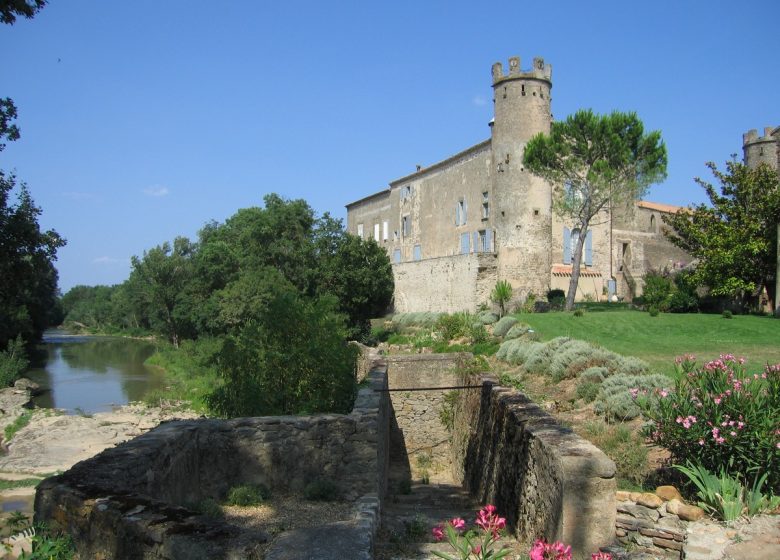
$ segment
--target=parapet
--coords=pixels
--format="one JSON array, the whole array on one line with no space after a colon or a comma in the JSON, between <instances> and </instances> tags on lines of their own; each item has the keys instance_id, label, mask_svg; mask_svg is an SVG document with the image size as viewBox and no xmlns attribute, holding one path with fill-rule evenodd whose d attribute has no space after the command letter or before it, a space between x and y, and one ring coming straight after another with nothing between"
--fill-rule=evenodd
<instances>
[{"instance_id":1,"label":"parapet","mask_svg":"<svg viewBox=\"0 0 780 560\"><path fill-rule=\"evenodd\" d=\"M503 81L517 79L531 79L544 80L551 83L551 79L552 69L551 65L545 63L543 58L537 56L533 60L533 67L529 70L523 71L521 68L521 61L519 56L509 58L509 74L504 74L503 67L501 62L497 62L493 64L492 69L493 84L494 86Z\"/></svg>"},{"instance_id":2,"label":"parapet","mask_svg":"<svg viewBox=\"0 0 780 560\"><path fill-rule=\"evenodd\" d=\"M768 141L772 141L776 140L771 136L776 129L776 127L770 126L764 128L763 136L759 136L757 129L752 129L747 132L743 134L743 146L756 142Z\"/></svg>"}]
</instances>

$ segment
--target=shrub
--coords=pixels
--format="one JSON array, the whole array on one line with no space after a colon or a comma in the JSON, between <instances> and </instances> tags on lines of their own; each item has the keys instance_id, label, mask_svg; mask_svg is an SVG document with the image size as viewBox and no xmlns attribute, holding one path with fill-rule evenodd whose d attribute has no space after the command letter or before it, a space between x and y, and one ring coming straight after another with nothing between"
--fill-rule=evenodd
<instances>
[{"instance_id":1,"label":"shrub","mask_svg":"<svg viewBox=\"0 0 780 560\"><path fill-rule=\"evenodd\" d=\"M766 366L762 374L747 375L743 362L730 355L724 355L697 368L694 357L688 356L676 359L680 377L675 381L673 390L654 399L652 394L637 393L637 402L651 421L647 433L653 441L669 450L673 460L679 463L690 460L693 464L717 473L724 467L726 474L743 480L767 474L767 483L775 494L780 493L780 365Z\"/></svg>"},{"instance_id":2,"label":"shrub","mask_svg":"<svg viewBox=\"0 0 780 560\"><path fill-rule=\"evenodd\" d=\"M558 310L562 309L565 303L566 297L566 293L561 289L551 289L546 293L546 298L552 309Z\"/></svg>"},{"instance_id":3,"label":"shrub","mask_svg":"<svg viewBox=\"0 0 780 560\"><path fill-rule=\"evenodd\" d=\"M568 337L556 337L546 343L536 347L533 352L529 352L524 364L526 370L533 373L545 373L549 372L553 357L560 347L572 339Z\"/></svg>"},{"instance_id":4,"label":"shrub","mask_svg":"<svg viewBox=\"0 0 780 560\"><path fill-rule=\"evenodd\" d=\"M452 314L442 314L436 322L435 328L440 334L443 340L448 341L458 338L466 334L470 323L470 318L467 314L457 313Z\"/></svg>"},{"instance_id":5,"label":"shrub","mask_svg":"<svg viewBox=\"0 0 780 560\"><path fill-rule=\"evenodd\" d=\"M538 351L545 346L544 343L523 341L522 339L511 339L502 343L496 355L497 358L502 360L511 364L522 365L525 363L529 355Z\"/></svg>"},{"instance_id":6,"label":"shrub","mask_svg":"<svg viewBox=\"0 0 780 560\"><path fill-rule=\"evenodd\" d=\"M340 492L338 487L333 481L325 479L318 479L311 482L306 485L303 492L304 498L310 501L333 501L338 500Z\"/></svg>"},{"instance_id":7,"label":"shrub","mask_svg":"<svg viewBox=\"0 0 780 560\"><path fill-rule=\"evenodd\" d=\"M668 299L672 292L673 286L672 280L668 277L658 273L650 272L644 276L644 282L643 295L645 303L648 307L656 307L660 310L667 310L668 303Z\"/></svg>"},{"instance_id":8,"label":"shrub","mask_svg":"<svg viewBox=\"0 0 780 560\"><path fill-rule=\"evenodd\" d=\"M641 411L640 406L636 401L634 395L640 392L651 394L657 389L663 389L671 385L671 381L668 377L659 374L643 375L635 375L617 374L610 377L603 382L601 388L601 393L595 402L594 409L597 413L602 414L609 420L625 421L637 417Z\"/></svg>"},{"instance_id":9,"label":"shrub","mask_svg":"<svg viewBox=\"0 0 780 560\"><path fill-rule=\"evenodd\" d=\"M192 509L203 516L214 519L224 518L224 512L219 504L215 499L207 498L195 505Z\"/></svg>"},{"instance_id":10,"label":"shrub","mask_svg":"<svg viewBox=\"0 0 780 560\"><path fill-rule=\"evenodd\" d=\"M530 326L524 323L515 323L504 336L504 340L523 337L530 333L534 333Z\"/></svg>"},{"instance_id":11,"label":"shrub","mask_svg":"<svg viewBox=\"0 0 780 560\"><path fill-rule=\"evenodd\" d=\"M722 312L722 317L725 319L731 319L733 316L733 312L727 309Z\"/></svg>"},{"instance_id":12,"label":"shrub","mask_svg":"<svg viewBox=\"0 0 780 560\"><path fill-rule=\"evenodd\" d=\"M228 493L227 504L234 506L257 506L270 497L270 491L263 485L240 485L231 488Z\"/></svg>"},{"instance_id":13,"label":"shrub","mask_svg":"<svg viewBox=\"0 0 780 560\"><path fill-rule=\"evenodd\" d=\"M553 379L557 381L567 378L574 377L574 375L569 375L567 369L574 362L583 362L589 358L595 349L592 345L584 341L580 340L571 339L561 345L555 355L551 356L551 360L549 368L549 372Z\"/></svg>"},{"instance_id":14,"label":"shrub","mask_svg":"<svg viewBox=\"0 0 780 560\"><path fill-rule=\"evenodd\" d=\"M580 373L580 378L583 382L594 383L600 383L606 379L610 374L609 370L605 367L601 366L594 366L586 369Z\"/></svg>"},{"instance_id":15,"label":"shrub","mask_svg":"<svg viewBox=\"0 0 780 560\"><path fill-rule=\"evenodd\" d=\"M468 330L468 334L473 344L482 344L487 342L490 338L487 330L482 323L477 322L470 325Z\"/></svg>"},{"instance_id":16,"label":"shrub","mask_svg":"<svg viewBox=\"0 0 780 560\"><path fill-rule=\"evenodd\" d=\"M658 316L660 312L659 307L653 305L648 307L648 312L651 317L656 317Z\"/></svg>"},{"instance_id":17,"label":"shrub","mask_svg":"<svg viewBox=\"0 0 780 560\"><path fill-rule=\"evenodd\" d=\"M9 340L6 351L0 351L0 388L8 387L14 383L22 375L29 365L26 355L22 337L19 334L15 339Z\"/></svg>"},{"instance_id":18,"label":"shrub","mask_svg":"<svg viewBox=\"0 0 780 560\"><path fill-rule=\"evenodd\" d=\"M500 311L500 316L505 316L505 305L511 300L513 289L510 283L505 280L499 280L496 284L491 294L491 300L499 305Z\"/></svg>"},{"instance_id":19,"label":"shrub","mask_svg":"<svg viewBox=\"0 0 780 560\"><path fill-rule=\"evenodd\" d=\"M585 312L583 308L578 308L574 310L573 315L575 317L580 317L584 316Z\"/></svg>"},{"instance_id":20,"label":"shrub","mask_svg":"<svg viewBox=\"0 0 780 560\"><path fill-rule=\"evenodd\" d=\"M491 311L482 311L477 316L479 320L482 324L494 324L499 320L499 316L495 313Z\"/></svg>"},{"instance_id":21,"label":"shrub","mask_svg":"<svg viewBox=\"0 0 780 560\"><path fill-rule=\"evenodd\" d=\"M523 313L531 313L536 312L536 308L537 298L535 294L529 293L526 297L523 303L518 310Z\"/></svg>"},{"instance_id":22,"label":"shrub","mask_svg":"<svg viewBox=\"0 0 780 560\"><path fill-rule=\"evenodd\" d=\"M672 313L692 313L698 311L698 298L692 293L680 291L678 290L671 294L668 299L668 311Z\"/></svg>"},{"instance_id":23,"label":"shrub","mask_svg":"<svg viewBox=\"0 0 780 560\"><path fill-rule=\"evenodd\" d=\"M493 332L494 335L500 337L504 337L510 329L513 326L518 323L518 319L508 316L501 319L494 325Z\"/></svg>"},{"instance_id":24,"label":"shrub","mask_svg":"<svg viewBox=\"0 0 780 560\"><path fill-rule=\"evenodd\" d=\"M622 356L618 356L617 370L621 373L628 375L632 375L636 376L640 375L644 375L648 373L650 367L648 363L638 358L631 356L626 357Z\"/></svg>"},{"instance_id":25,"label":"shrub","mask_svg":"<svg viewBox=\"0 0 780 560\"><path fill-rule=\"evenodd\" d=\"M402 313L394 315L391 322L398 327L397 328L422 327L433 327L436 323L441 315L441 313L427 312L412 312L408 313Z\"/></svg>"},{"instance_id":26,"label":"shrub","mask_svg":"<svg viewBox=\"0 0 780 560\"><path fill-rule=\"evenodd\" d=\"M600 383L584 381L580 380L578 383L576 389L576 396L588 403L594 401L600 392L601 387Z\"/></svg>"}]
</instances>

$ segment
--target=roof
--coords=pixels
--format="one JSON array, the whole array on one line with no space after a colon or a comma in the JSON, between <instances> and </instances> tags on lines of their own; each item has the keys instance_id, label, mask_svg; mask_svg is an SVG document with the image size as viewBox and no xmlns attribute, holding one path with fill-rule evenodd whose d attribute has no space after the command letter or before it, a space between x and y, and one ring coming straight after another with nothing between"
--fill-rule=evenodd
<instances>
[{"instance_id":1,"label":"roof","mask_svg":"<svg viewBox=\"0 0 780 560\"><path fill-rule=\"evenodd\" d=\"M572 265L554 265L551 270L551 273L555 276L570 276L572 273ZM583 268L580 269L580 276L583 277L594 277L594 278L602 276L600 272L590 269Z\"/></svg>"},{"instance_id":2,"label":"roof","mask_svg":"<svg viewBox=\"0 0 780 560\"><path fill-rule=\"evenodd\" d=\"M473 153L479 152L480 151L491 145L491 139L487 139L455 154L445 159L426 167L423 167L415 172L397 179L390 182L391 186L404 182L410 181L418 176L437 170Z\"/></svg>"},{"instance_id":3,"label":"roof","mask_svg":"<svg viewBox=\"0 0 780 560\"><path fill-rule=\"evenodd\" d=\"M636 203L638 207L645 208L650 210L654 210L667 213L676 213L687 210L685 207L676 206L667 204L651 202L647 201L639 201Z\"/></svg>"},{"instance_id":4,"label":"roof","mask_svg":"<svg viewBox=\"0 0 780 560\"><path fill-rule=\"evenodd\" d=\"M352 206L368 201L368 200L382 196L386 196L390 193L390 189L388 188L381 191L374 193L355 201L349 203L345 205L346 208L350 208Z\"/></svg>"}]
</instances>

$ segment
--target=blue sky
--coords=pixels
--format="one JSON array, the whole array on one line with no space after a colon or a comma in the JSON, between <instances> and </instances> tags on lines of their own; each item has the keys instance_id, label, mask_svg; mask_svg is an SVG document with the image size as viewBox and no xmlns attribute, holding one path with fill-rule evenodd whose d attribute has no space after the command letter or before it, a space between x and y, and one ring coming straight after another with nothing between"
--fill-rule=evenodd
<instances>
[{"instance_id":1,"label":"blue sky","mask_svg":"<svg viewBox=\"0 0 780 560\"><path fill-rule=\"evenodd\" d=\"M743 131L780 124L780 36L775 29L780 15L778 0L750 1L557 2L359 1L350 2L151 0L116 1L52 0L35 18L0 27L0 96L15 99L23 137L0 153L0 169L15 170L42 209L41 226L55 229L69 241L57 260L62 291L78 284L114 284L128 276L130 257L181 234L193 238L207 220L223 221L240 208L261 204L266 193L306 199L317 212L345 217L344 204L387 187L388 182L488 138L492 107L491 64L519 54L525 69L536 55L553 65L553 113L558 120L579 109L636 111L648 129L660 129L669 151L668 180L650 191L649 200L683 205L704 200L693 178L708 177L705 161L723 162L740 151Z\"/></svg>"}]
</instances>

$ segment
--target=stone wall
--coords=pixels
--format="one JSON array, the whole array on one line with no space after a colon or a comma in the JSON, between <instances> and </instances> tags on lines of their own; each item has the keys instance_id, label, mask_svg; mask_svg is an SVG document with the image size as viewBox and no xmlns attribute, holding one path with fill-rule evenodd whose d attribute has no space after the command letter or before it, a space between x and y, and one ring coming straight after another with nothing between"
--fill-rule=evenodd
<instances>
[{"instance_id":1,"label":"stone wall","mask_svg":"<svg viewBox=\"0 0 780 560\"><path fill-rule=\"evenodd\" d=\"M475 311L479 305L490 301L489 296L497 280L497 261L495 255L490 253L474 253L447 257L425 259L415 262L404 262L393 266L395 289L394 307L396 312L418 312L427 311L446 312Z\"/></svg>"},{"instance_id":2,"label":"stone wall","mask_svg":"<svg viewBox=\"0 0 780 560\"><path fill-rule=\"evenodd\" d=\"M168 422L141 436L80 463L62 475L49 478L37 487L35 505L36 519L72 535L82 558L153 559L244 558L250 545L262 540L264 535L248 534L222 521L207 520L186 508L207 498L223 500L230 488L240 484L265 484L277 493L298 492L310 481L323 478L336 482L347 500L380 501L386 491L389 420L386 365L375 362L350 414L241 418L225 421L208 419ZM377 515L363 506L352 529L375 528ZM338 549L331 558L345 557Z\"/></svg>"},{"instance_id":3,"label":"stone wall","mask_svg":"<svg viewBox=\"0 0 780 560\"><path fill-rule=\"evenodd\" d=\"M390 444L395 456L406 456L412 465L415 456L426 454L438 463L449 464L450 460L449 432L441 420L441 413L448 390L398 391L398 389L415 389L435 387L449 387L461 384L461 368L469 358L469 354L417 354L388 356L388 386L392 391L390 395L394 421L390 436Z\"/></svg>"},{"instance_id":4,"label":"stone wall","mask_svg":"<svg viewBox=\"0 0 780 560\"><path fill-rule=\"evenodd\" d=\"M610 544L614 538L615 516L615 464L598 449L561 425L521 393L498 385L492 377L470 379L480 384L480 389L463 389L455 407L452 447L454 476L482 503L492 503L507 520L510 529L518 539L528 542L538 537L563 541L572 545L576 557L589 558L589 553Z\"/></svg>"}]
</instances>

